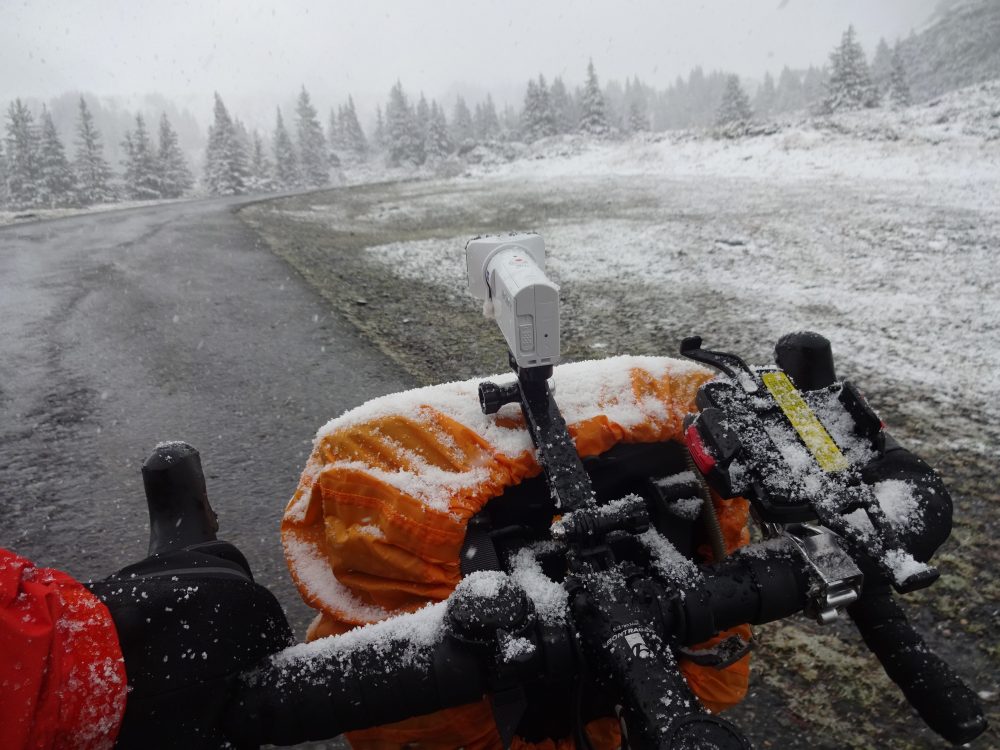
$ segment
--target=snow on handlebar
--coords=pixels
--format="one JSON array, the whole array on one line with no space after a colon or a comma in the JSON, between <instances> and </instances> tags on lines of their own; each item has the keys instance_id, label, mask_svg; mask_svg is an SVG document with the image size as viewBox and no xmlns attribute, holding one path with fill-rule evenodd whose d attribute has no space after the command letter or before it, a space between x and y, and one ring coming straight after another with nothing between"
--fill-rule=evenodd
<instances>
[{"instance_id":1,"label":"snow on handlebar","mask_svg":"<svg viewBox=\"0 0 1000 750\"><path fill-rule=\"evenodd\" d=\"M466 576L448 599L414 612L281 651L242 678L237 699L230 708L229 733L242 744L289 744L323 738L471 702L514 681L545 680L556 677L549 672L554 663L573 673L582 668L573 651L574 633L580 626L565 600L561 611L553 609L550 593L530 583L531 574L484 571ZM638 592L644 620L655 623L654 636L665 642L692 645L732 625L747 622L761 624L802 611L809 582L805 563L794 546L770 542L743 550L719 565L701 567L689 588L681 589L661 576L636 575L628 586ZM670 725L700 711L692 702ZM527 589L516 583L517 578L528 582Z\"/></svg>"}]
</instances>

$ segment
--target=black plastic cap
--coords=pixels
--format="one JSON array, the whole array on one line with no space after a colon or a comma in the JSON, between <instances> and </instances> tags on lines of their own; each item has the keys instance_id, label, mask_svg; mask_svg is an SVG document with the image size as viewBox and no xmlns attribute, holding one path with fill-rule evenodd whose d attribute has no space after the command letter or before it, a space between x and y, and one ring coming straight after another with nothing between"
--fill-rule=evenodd
<instances>
[{"instance_id":1,"label":"black plastic cap","mask_svg":"<svg viewBox=\"0 0 1000 750\"><path fill-rule=\"evenodd\" d=\"M150 536L149 555L215 540L218 526L217 517L209 502L199 452L185 442L169 442L158 445L142 465L142 475L150 517Z\"/></svg>"},{"instance_id":2,"label":"black plastic cap","mask_svg":"<svg viewBox=\"0 0 1000 750\"><path fill-rule=\"evenodd\" d=\"M835 371L830 341L819 334L807 331L785 334L779 340L775 348L775 360L777 365L788 375L799 390L806 391L818 390L832 385L837 379Z\"/></svg>"}]
</instances>

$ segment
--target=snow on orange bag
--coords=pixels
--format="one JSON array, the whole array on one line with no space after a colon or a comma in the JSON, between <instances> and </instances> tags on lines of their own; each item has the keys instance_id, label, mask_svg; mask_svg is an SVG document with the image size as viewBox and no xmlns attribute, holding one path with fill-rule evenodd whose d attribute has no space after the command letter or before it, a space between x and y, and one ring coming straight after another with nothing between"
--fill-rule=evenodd
<instances>
[{"instance_id":1,"label":"snow on orange bag","mask_svg":"<svg viewBox=\"0 0 1000 750\"><path fill-rule=\"evenodd\" d=\"M459 559L468 519L505 490L541 472L517 405L506 406L496 415L483 415L478 404L478 379L433 386L375 399L329 422L318 432L312 453L282 521L282 539L291 574L304 600L319 611L306 636L312 640L416 609L448 597L461 577ZM581 457L599 455L620 443L683 442L682 418L693 410L697 388L713 374L692 363L661 357L617 357L609 359L558 366L553 377L556 399ZM415 741L420 748L501 748L500 742L486 701L348 735L357 750L391 750ZM693 691L709 709L717 711L737 703L745 696L749 671L749 656L721 671L682 660L680 665ZM729 550L747 543L747 503L742 500L714 501ZM614 748L618 743L616 723L602 720L589 725L595 747ZM517 747L571 748L571 741Z\"/></svg>"}]
</instances>

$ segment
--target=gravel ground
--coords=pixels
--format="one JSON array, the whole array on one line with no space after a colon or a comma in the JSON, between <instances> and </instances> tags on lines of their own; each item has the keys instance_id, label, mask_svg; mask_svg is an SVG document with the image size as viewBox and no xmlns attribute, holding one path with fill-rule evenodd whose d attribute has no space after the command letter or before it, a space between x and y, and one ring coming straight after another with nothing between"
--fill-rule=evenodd
<instances>
[{"instance_id":1,"label":"gravel ground","mask_svg":"<svg viewBox=\"0 0 1000 750\"><path fill-rule=\"evenodd\" d=\"M983 200L966 209L958 192L888 180L860 187L843 179L762 184L738 179L672 179L636 176L617 182L609 178L486 178L378 184L288 198L247 208L240 215L322 295L422 384L466 378L502 370L506 355L498 333L463 290L463 240L481 233L533 228L547 236L554 274L562 284L563 354L569 361L615 354L673 354L683 336L699 332L709 346L741 353L752 362L768 361L775 338L789 330L812 327L833 339L839 374L860 383L900 441L914 448L942 473L955 499L955 530L936 558L943 577L932 589L908 597L909 611L933 649L949 660L983 697L993 729L973 746L1000 747L998 567L995 468L1000 434L995 417L996 375L989 366L995 334L996 275L986 249L998 247L1000 213ZM801 619L762 627L748 700L729 714L761 748L918 748L947 746L921 724L848 626L821 628ZM990 309L956 327L956 332L924 331L908 323L906 308L879 316L879 293L899 291L899 268L921 268L930 290L924 303L941 308L960 298ZM848 260L812 274L796 294L788 293L788 282L829 256ZM629 267L642 244L666 249L643 266ZM946 275L958 279L956 292L931 287ZM975 355L956 361L950 348L955 341ZM950 367L934 367L934 347ZM920 303L923 288L904 290ZM437 264L422 257L437 252Z\"/></svg>"}]
</instances>

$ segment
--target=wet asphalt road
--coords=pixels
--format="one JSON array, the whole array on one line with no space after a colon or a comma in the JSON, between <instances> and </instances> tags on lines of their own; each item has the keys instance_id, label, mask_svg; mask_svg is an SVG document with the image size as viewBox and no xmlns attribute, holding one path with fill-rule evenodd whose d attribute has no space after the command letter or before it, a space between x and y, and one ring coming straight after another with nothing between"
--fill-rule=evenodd
<instances>
[{"instance_id":1,"label":"wet asphalt road","mask_svg":"<svg viewBox=\"0 0 1000 750\"><path fill-rule=\"evenodd\" d=\"M285 264L270 253L233 213L241 201L217 198L0 228L0 545L82 578L102 576L145 555L149 535L139 465L160 440L186 440L201 451L211 501L220 518L221 534L245 551L259 580L273 589L285 606L300 638L310 615L292 587L281 553L278 526L284 505L293 492L317 428L333 416L372 397L409 386L410 381L382 353L367 343Z\"/></svg>"}]
</instances>

